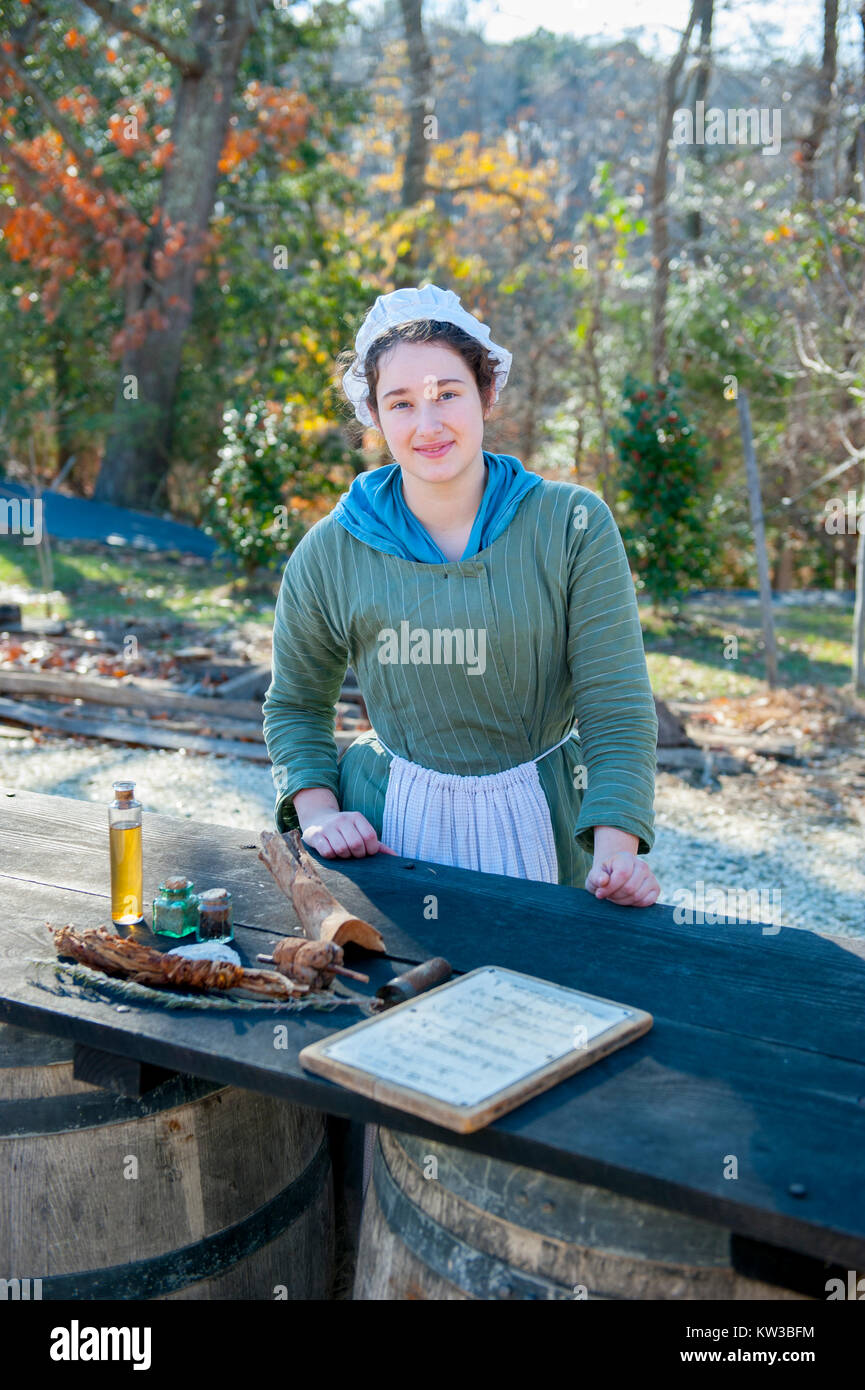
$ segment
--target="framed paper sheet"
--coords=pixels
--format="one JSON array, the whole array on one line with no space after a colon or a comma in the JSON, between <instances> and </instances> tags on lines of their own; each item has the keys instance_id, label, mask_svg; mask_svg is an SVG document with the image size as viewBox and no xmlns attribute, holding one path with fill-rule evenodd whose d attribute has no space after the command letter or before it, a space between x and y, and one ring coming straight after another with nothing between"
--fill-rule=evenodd
<instances>
[{"instance_id":1,"label":"framed paper sheet","mask_svg":"<svg viewBox=\"0 0 865 1390\"><path fill-rule=\"evenodd\" d=\"M480 968L307 1047L298 1054L302 1066L372 1098L466 1134L478 1128L647 1032L654 1022L649 1012L507 969L491 966Z\"/></svg>"}]
</instances>

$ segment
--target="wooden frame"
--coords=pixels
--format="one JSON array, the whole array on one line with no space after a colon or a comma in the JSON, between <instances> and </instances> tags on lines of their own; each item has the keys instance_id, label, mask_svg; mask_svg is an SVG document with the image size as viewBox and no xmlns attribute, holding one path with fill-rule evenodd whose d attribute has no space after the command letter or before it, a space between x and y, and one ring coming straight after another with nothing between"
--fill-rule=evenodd
<instances>
[{"instance_id":1,"label":"wooden frame","mask_svg":"<svg viewBox=\"0 0 865 1390\"><path fill-rule=\"evenodd\" d=\"M652 1014L624 1004L519 972L492 966L482 966L395 1007L303 1048L298 1055L302 1067L373 1099L463 1134L478 1130L537 1095L646 1033L653 1026ZM415 1087L376 1074L373 1070L331 1055L345 1040L375 1029L393 1032L394 1020L408 1011L426 1012L428 1019L434 1015L436 999L448 991L458 991L485 973L493 973L503 980L522 980L562 996L573 996L575 1007L585 1000L627 1013L627 1017L610 1023L586 1042L574 1043L547 1064L533 1067L515 1081L492 1091L479 1101L454 1103Z\"/></svg>"}]
</instances>

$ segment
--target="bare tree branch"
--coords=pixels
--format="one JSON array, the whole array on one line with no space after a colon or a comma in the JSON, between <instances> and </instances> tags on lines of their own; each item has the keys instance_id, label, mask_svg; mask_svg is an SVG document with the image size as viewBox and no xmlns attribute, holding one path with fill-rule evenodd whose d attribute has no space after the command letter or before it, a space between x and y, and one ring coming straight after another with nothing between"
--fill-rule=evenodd
<instances>
[{"instance_id":1,"label":"bare tree branch","mask_svg":"<svg viewBox=\"0 0 865 1390\"><path fill-rule=\"evenodd\" d=\"M467 191L483 191L491 194L509 198L523 210L523 201L519 194L507 188L494 188L487 182L482 180L453 186L433 186L427 182L426 187L430 193L439 194L445 193L449 194Z\"/></svg>"},{"instance_id":2,"label":"bare tree branch","mask_svg":"<svg viewBox=\"0 0 865 1390\"><path fill-rule=\"evenodd\" d=\"M857 449L850 441L845 431L838 425L838 430L839 436L845 448L849 453L851 462L865 460L865 447Z\"/></svg>"},{"instance_id":3,"label":"bare tree branch","mask_svg":"<svg viewBox=\"0 0 865 1390\"><path fill-rule=\"evenodd\" d=\"M117 32L130 34L142 40L164 56L185 76L193 77L201 75L207 66L207 54L202 47L183 37L175 38L167 36L141 22L129 7L122 3L116 3L112 0L82 0L86 5L100 17L109 28Z\"/></svg>"},{"instance_id":4,"label":"bare tree branch","mask_svg":"<svg viewBox=\"0 0 865 1390\"><path fill-rule=\"evenodd\" d=\"M792 322L798 357L803 366L816 375L827 376L845 386L851 394L860 394L850 384L857 379L854 373L840 371L826 363L813 341L813 335L807 334L807 325L803 325L797 317L793 317ZM811 337L810 345L805 342L805 336Z\"/></svg>"}]
</instances>

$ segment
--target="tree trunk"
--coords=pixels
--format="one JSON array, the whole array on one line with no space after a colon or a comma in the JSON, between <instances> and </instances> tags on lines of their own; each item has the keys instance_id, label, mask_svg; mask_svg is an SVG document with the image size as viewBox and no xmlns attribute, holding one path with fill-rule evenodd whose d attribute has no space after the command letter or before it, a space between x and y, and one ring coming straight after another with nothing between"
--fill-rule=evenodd
<instances>
[{"instance_id":1,"label":"tree trunk","mask_svg":"<svg viewBox=\"0 0 865 1390\"><path fill-rule=\"evenodd\" d=\"M854 691L858 695L865 697L865 497L863 497L863 510L858 519L857 549L852 657L852 674Z\"/></svg>"},{"instance_id":2,"label":"tree trunk","mask_svg":"<svg viewBox=\"0 0 865 1390\"><path fill-rule=\"evenodd\" d=\"M606 504L612 508L616 492L615 479L617 467L611 443L596 343L601 327L603 297L606 286L606 271L597 267L591 283L592 306L585 340L585 351L589 367L591 387L600 426L603 469L601 476L602 495ZM596 267L602 258L600 243L596 241L594 249Z\"/></svg>"},{"instance_id":3,"label":"tree trunk","mask_svg":"<svg viewBox=\"0 0 865 1390\"><path fill-rule=\"evenodd\" d=\"M668 149L677 101L678 82L696 20L704 0L692 0L688 24L665 80L658 126L658 144L652 184L652 263L655 273L652 308L652 356L654 380L657 385L666 380L668 373L666 329L666 312L670 260L667 203Z\"/></svg>"},{"instance_id":4,"label":"tree trunk","mask_svg":"<svg viewBox=\"0 0 865 1390\"><path fill-rule=\"evenodd\" d=\"M772 598L759 475L753 445L748 394L743 388L737 398L737 403L746 469L750 509L758 571L763 635L764 639L767 683L771 689L778 685L777 655L772 604Z\"/></svg>"},{"instance_id":5,"label":"tree trunk","mask_svg":"<svg viewBox=\"0 0 865 1390\"><path fill-rule=\"evenodd\" d=\"M785 531L780 531L778 540L773 587L776 592L787 592L792 589L794 573L793 566L793 554L789 534Z\"/></svg>"},{"instance_id":6,"label":"tree trunk","mask_svg":"<svg viewBox=\"0 0 865 1390\"><path fill-rule=\"evenodd\" d=\"M408 140L404 162L401 204L403 212L416 207L427 195L426 180L430 143L426 136L425 120L432 109L432 62L422 25L422 0L400 0L409 60L409 83ZM418 267L423 259L420 233L416 231L404 253L398 257L394 275L395 288L412 287L417 281Z\"/></svg>"},{"instance_id":7,"label":"tree trunk","mask_svg":"<svg viewBox=\"0 0 865 1390\"><path fill-rule=\"evenodd\" d=\"M804 199L811 203L814 193L814 164L828 124L836 75L838 0L824 0L824 31L822 63L818 79L810 133L800 143L801 192Z\"/></svg>"},{"instance_id":8,"label":"tree trunk","mask_svg":"<svg viewBox=\"0 0 865 1390\"><path fill-rule=\"evenodd\" d=\"M575 475L579 475L580 467L582 462L584 445L584 433L582 413L578 413L576 419L576 425L574 449L574 455L572 468ZM585 408L585 400L578 402L578 412Z\"/></svg>"},{"instance_id":9,"label":"tree trunk","mask_svg":"<svg viewBox=\"0 0 865 1390\"><path fill-rule=\"evenodd\" d=\"M542 368L539 354L531 350L525 356L523 367L524 409L521 431L520 456L527 468L531 468L537 445L538 421L538 402L541 385L539 375ZM529 341L534 340L534 327L531 315L528 315Z\"/></svg>"},{"instance_id":10,"label":"tree trunk","mask_svg":"<svg viewBox=\"0 0 865 1390\"><path fill-rule=\"evenodd\" d=\"M62 334L58 334L52 345L52 358L54 374L55 429L56 445L55 476L61 472L71 457L76 453L75 442L75 430L70 417L71 393L70 377L66 343Z\"/></svg>"},{"instance_id":11,"label":"tree trunk","mask_svg":"<svg viewBox=\"0 0 865 1390\"><path fill-rule=\"evenodd\" d=\"M201 0L192 17L190 38L208 58L203 73L181 76L171 137L174 150L164 169L159 200L160 217L140 255L141 264L137 283L128 283L125 326L140 337L124 350L112 424L93 497L122 505L148 507L162 488L170 461L174 403L184 337L192 315L196 275L211 217L218 178L218 162L223 148L241 57L254 22L248 0ZM178 229L185 239L182 248L173 256L160 257L169 236ZM148 311L159 316L160 327L147 331Z\"/></svg>"},{"instance_id":12,"label":"tree trunk","mask_svg":"<svg viewBox=\"0 0 865 1390\"><path fill-rule=\"evenodd\" d=\"M861 2L858 12L862 33L862 48L863 64L860 96L861 108L863 112L862 118L855 124L847 154L847 196L859 202L862 193L862 180L865 180L865 0Z\"/></svg>"},{"instance_id":13,"label":"tree trunk","mask_svg":"<svg viewBox=\"0 0 865 1390\"><path fill-rule=\"evenodd\" d=\"M699 22L700 26L699 52L694 91L695 111L697 102L706 102L711 68L711 39L713 19L714 0L700 0ZM701 212L699 206L691 210L687 217L687 235L693 242L699 242L702 232ZM706 151L705 144L695 144L694 155L700 165L705 165ZM707 252L695 249L695 260L707 261Z\"/></svg>"}]
</instances>

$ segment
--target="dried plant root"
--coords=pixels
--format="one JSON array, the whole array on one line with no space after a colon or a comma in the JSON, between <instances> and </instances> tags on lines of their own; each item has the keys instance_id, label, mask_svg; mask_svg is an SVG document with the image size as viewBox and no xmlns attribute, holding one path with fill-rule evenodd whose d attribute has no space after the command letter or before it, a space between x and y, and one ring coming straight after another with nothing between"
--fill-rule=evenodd
<instances>
[{"instance_id":1,"label":"dried plant root","mask_svg":"<svg viewBox=\"0 0 865 1390\"><path fill-rule=\"evenodd\" d=\"M336 942L327 940L311 940L301 937L287 937L280 940L274 948L272 955L259 954L258 960L274 963L280 972L297 984L304 985L314 990L327 988L336 974L367 982L370 977L343 967L343 950Z\"/></svg>"},{"instance_id":2,"label":"dried plant root","mask_svg":"<svg viewBox=\"0 0 865 1390\"><path fill-rule=\"evenodd\" d=\"M215 991L244 998L277 1000L288 999L306 991L307 986L291 983L278 971L250 970L232 963L202 959L196 960L162 953L130 938L123 938L100 927L78 932L69 924L51 930L57 953L112 976L125 978L146 986L203 992Z\"/></svg>"}]
</instances>

